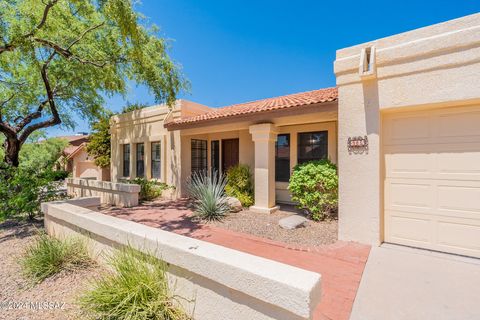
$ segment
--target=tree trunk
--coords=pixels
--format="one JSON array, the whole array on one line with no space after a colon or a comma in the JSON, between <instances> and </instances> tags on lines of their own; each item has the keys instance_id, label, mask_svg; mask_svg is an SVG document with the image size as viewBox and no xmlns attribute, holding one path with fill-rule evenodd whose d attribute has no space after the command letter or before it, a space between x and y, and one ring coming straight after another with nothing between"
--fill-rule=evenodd
<instances>
[{"instance_id":1,"label":"tree trunk","mask_svg":"<svg viewBox=\"0 0 480 320\"><path fill-rule=\"evenodd\" d=\"M4 161L9 165L14 167L18 167L19 163L19 154L21 146L21 142L15 137L11 138L7 138L4 143L5 155Z\"/></svg>"}]
</instances>

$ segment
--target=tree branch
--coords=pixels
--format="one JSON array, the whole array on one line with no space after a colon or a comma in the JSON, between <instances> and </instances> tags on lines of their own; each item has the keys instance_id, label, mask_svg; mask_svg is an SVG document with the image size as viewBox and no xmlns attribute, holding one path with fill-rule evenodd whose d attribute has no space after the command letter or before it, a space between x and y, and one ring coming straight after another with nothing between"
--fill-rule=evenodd
<instances>
[{"instance_id":1,"label":"tree branch","mask_svg":"<svg viewBox=\"0 0 480 320\"><path fill-rule=\"evenodd\" d=\"M15 94L14 92L7 100L1 102L0 105L0 112L2 108L10 101L14 98ZM1 112L0 115L1 117Z\"/></svg>"},{"instance_id":2,"label":"tree branch","mask_svg":"<svg viewBox=\"0 0 480 320\"><path fill-rule=\"evenodd\" d=\"M39 118L42 116L42 112L44 107L48 102L48 100L45 100L39 105L36 111L31 113L25 117L23 118L21 122L17 124L15 128L17 132L21 131L25 126L29 124L34 120Z\"/></svg>"},{"instance_id":3,"label":"tree branch","mask_svg":"<svg viewBox=\"0 0 480 320\"><path fill-rule=\"evenodd\" d=\"M106 62L99 62L87 60L77 56L77 55L73 54L69 49L66 49L57 44L52 41L44 39L38 38L34 38L35 41L44 45L54 50L65 58L68 59L74 59L83 64L89 64L98 67L102 67L106 65Z\"/></svg>"},{"instance_id":4,"label":"tree branch","mask_svg":"<svg viewBox=\"0 0 480 320\"><path fill-rule=\"evenodd\" d=\"M59 1L57 0L53 0L46 4L43 14L42 19L35 29L29 34L26 36L32 36L37 30L41 29L46 22L50 9Z\"/></svg>"},{"instance_id":5,"label":"tree branch","mask_svg":"<svg viewBox=\"0 0 480 320\"><path fill-rule=\"evenodd\" d=\"M54 51L47 60L42 67L41 72L42 77L47 95L47 99L45 105L49 104L52 115L50 119L36 123L25 128L21 134L19 138L21 143L25 142L29 135L36 130L56 125L62 123L57 109L55 104L54 91L51 87L48 77L48 66L50 62L56 54ZM40 107L43 109L43 106Z\"/></svg>"},{"instance_id":6,"label":"tree branch","mask_svg":"<svg viewBox=\"0 0 480 320\"><path fill-rule=\"evenodd\" d=\"M41 21L39 23L32 31L26 34L21 37L23 39L33 36L36 32L44 26L47 20L50 9L59 1L57 0L53 0L48 2L45 6ZM0 54L7 51L12 51L15 49L15 45L11 43L7 43L2 46L0 46Z\"/></svg>"},{"instance_id":7,"label":"tree branch","mask_svg":"<svg viewBox=\"0 0 480 320\"><path fill-rule=\"evenodd\" d=\"M69 50L76 44L84 38L88 33L97 29L103 26L104 24L104 22L101 23L96 25L95 25L87 29L75 40L67 47L67 50Z\"/></svg>"}]
</instances>

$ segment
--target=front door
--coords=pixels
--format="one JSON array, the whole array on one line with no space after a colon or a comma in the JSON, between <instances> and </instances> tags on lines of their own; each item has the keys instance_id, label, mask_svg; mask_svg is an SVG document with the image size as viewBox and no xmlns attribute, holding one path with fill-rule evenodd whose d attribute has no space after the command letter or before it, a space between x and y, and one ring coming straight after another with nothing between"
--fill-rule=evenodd
<instances>
[{"instance_id":1,"label":"front door","mask_svg":"<svg viewBox=\"0 0 480 320\"><path fill-rule=\"evenodd\" d=\"M229 168L233 166L238 165L239 161L239 139L228 139L226 140L222 140L222 172L225 173Z\"/></svg>"}]
</instances>

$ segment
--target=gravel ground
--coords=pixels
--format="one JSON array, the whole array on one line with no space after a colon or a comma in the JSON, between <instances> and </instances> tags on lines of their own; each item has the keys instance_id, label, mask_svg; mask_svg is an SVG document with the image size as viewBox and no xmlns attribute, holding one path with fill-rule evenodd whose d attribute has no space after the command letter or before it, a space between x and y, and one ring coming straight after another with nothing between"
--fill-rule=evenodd
<instances>
[{"instance_id":1,"label":"gravel ground","mask_svg":"<svg viewBox=\"0 0 480 320\"><path fill-rule=\"evenodd\" d=\"M283 218L296 213L299 214L293 207L285 206L282 209L270 214L255 213L245 210L235 213L230 213L224 220L210 223L215 226L239 232L246 233L261 237L294 245L309 246L315 246L331 244L337 241L338 228L338 224L336 219L318 222L308 220L307 226L291 230L287 230L282 228L278 225L278 221Z\"/></svg>"},{"instance_id":2,"label":"gravel ground","mask_svg":"<svg viewBox=\"0 0 480 320\"><path fill-rule=\"evenodd\" d=\"M88 269L61 273L33 286L22 276L18 262L28 243L32 241L37 231L42 229L42 222L30 223L20 223L12 221L0 223L0 277L1 281L0 300L0 319L16 319L20 320L41 319L81 319L79 310L74 302L80 290L86 286L89 279L98 274L98 267L93 266ZM54 303L52 309L35 309L35 304L44 302Z\"/></svg>"}]
</instances>

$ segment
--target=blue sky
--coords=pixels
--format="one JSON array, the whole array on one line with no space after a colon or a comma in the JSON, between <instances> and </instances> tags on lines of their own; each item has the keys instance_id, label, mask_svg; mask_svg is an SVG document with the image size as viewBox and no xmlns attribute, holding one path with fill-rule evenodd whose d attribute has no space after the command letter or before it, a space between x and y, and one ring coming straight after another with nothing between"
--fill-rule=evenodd
<instances>
[{"instance_id":1,"label":"blue sky","mask_svg":"<svg viewBox=\"0 0 480 320\"><path fill-rule=\"evenodd\" d=\"M170 55L182 67L182 71L191 84L190 92L181 93L180 97L210 106L215 107L292 93L311 90L335 85L333 66L336 50L379 38L475 13L480 11L480 2L476 0L444 1L414 1L410 0L394 1L334 1L240 0L218 1L170 0L143 0L137 9L149 18L150 22L160 27L162 36L171 39ZM132 86L127 97L115 97L107 100L106 107L118 112L127 101L154 104L153 96L144 88ZM89 131L88 124L77 118L77 128L71 132L57 128L48 129L49 135L60 135L80 131Z\"/></svg>"}]
</instances>

